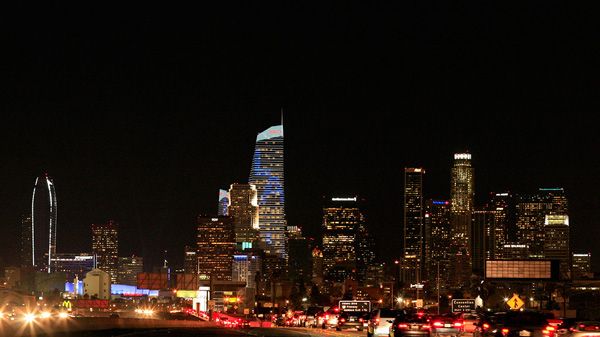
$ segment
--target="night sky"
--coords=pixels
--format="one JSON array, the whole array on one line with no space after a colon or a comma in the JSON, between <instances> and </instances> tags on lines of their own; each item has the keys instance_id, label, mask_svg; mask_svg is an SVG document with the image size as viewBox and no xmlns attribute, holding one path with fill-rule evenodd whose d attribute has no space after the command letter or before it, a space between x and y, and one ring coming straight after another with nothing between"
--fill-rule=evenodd
<instances>
[{"instance_id":1,"label":"night sky","mask_svg":"<svg viewBox=\"0 0 600 337\"><path fill-rule=\"evenodd\" d=\"M572 250L592 253L596 270L600 270L600 249L593 238L600 238L600 179L599 138L595 115L600 109L600 64L599 23L593 11L557 1L529 4L399 1L389 4L338 2L313 6L290 2L266 3L245 2L191 8L165 3L155 7L147 4L45 4L35 9L28 6L4 9L1 14L0 97L1 124L0 257L3 265L17 263L19 215L29 211L34 178L46 170L54 179L58 202L58 252L91 251L90 224L113 219L121 224L120 255L143 255L148 268L161 262L164 248L171 263L180 264L184 245L195 243L195 217L200 213L216 213L218 190L248 179L256 134L277 123L284 108L287 223L301 226L309 237L320 235L322 195L349 193L365 197L368 223L384 260L398 256L401 250L403 166L425 166L425 197L449 198L451 154L468 149L474 156L476 198L480 205L490 191L534 192L538 187L565 187L570 203Z\"/></svg>"}]
</instances>

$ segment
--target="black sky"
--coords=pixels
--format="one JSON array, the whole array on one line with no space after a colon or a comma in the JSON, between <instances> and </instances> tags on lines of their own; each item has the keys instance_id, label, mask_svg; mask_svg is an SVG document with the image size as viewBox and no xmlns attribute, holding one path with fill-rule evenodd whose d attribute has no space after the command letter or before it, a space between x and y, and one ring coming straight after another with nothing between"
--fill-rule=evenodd
<instances>
[{"instance_id":1,"label":"black sky","mask_svg":"<svg viewBox=\"0 0 600 337\"><path fill-rule=\"evenodd\" d=\"M194 217L199 213L216 212L217 190L234 182L247 181L256 133L279 122L279 109L285 109L286 207L289 223L303 226L308 235L318 235L321 218L321 196L337 191L353 191L367 198L369 223L385 259L399 254L401 238L402 167L420 164L427 169L425 188L429 197L448 197L452 152L469 149L474 155L477 199L482 203L489 191L531 192L542 186L565 186L571 205L572 249L592 252L597 270L600 250L591 238L600 237L598 130L595 114L599 109L600 61L599 24L591 10L556 1L528 4L399 1L391 4L321 3L317 5L243 2L192 7L170 4L85 4L47 3L36 9L25 4L3 9L0 78L1 141L0 256L5 264L15 263L19 214L28 210L35 176L46 170L54 177L59 205L58 251L63 252L90 251L90 224L112 218L121 224L121 254L142 254L153 264L159 263L164 249L169 249L169 260L181 262L183 245L194 242Z\"/></svg>"}]
</instances>

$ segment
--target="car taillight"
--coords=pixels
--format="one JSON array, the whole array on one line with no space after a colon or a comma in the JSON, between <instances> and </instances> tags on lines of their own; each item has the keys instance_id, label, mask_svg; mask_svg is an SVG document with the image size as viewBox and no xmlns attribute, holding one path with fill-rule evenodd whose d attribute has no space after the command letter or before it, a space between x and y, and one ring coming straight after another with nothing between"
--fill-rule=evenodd
<instances>
[{"instance_id":1,"label":"car taillight","mask_svg":"<svg viewBox=\"0 0 600 337\"><path fill-rule=\"evenodd\" d=\"M546 326L542 332L544 336L548 336L549 337L553 336L556 329L554 326L548 325L550 326Z\"/></svg>"},{"instance_id":2,"label":"car taillight","mask_svg":"<svg viewBox=\"0 0 600 337\"><path fill-rule=\"evenodd\" d=\"M432 327L429 325L422 325L422 328L425 329L429 329Z\"/></svg>"},{"instance_id":3,"label":"car taillight","mask_svg":"<svg viewBox=\"0 0 600 337\"><path fill-rule=\"evenodd\" d=\"M490 327L490 325L486 323L485 322L482 326L484 330L491 328Z\"/></svg>"},{"instance_id":4,"label":"car taillight","mask_svg":"<svg viewBox=\"0 0 600 337\"><path fill-rule=\"evenodd\" d=\"M345 318L341 318L340 321L341 322L345 322Z\"/></svg>"},{"instance_id":5,"label":"car taillight","mask_svg":"<svg viewBox=\"0 0 600 337\"><path fill-rule=\"evenodd\" d=\"M365 320L363 318L359 318L359 322L363 323L362 322Z\"/></svg>"},{"instance_id":6,"label":"car taillight","mask_svg":"<svg viewBox=\"0 0 600 337\"><path fill-rule=\"evenodd\" d=\"M503 335L507 335L509 331L509 329L503 328L502 330L501 328L501 332Z\"/></svg>"},{"instance_id":7,"label":"car taillight","mask_svg":"<svg viewBox=\"0 0 600 337\"><path fill-rule=\"evenodd\" d=\"M454 325L454 327L459 327L459 328L463 326L463 323L461 322L455 322Z\"/></svg>"},{"instance_id":8,"label":"car taillight","mask_svg":"<svg viewBox=\"0 0 600 337\"><path fill-rule=\"evenodd\" d=\"M433 326L436 327L443 327L444 324L441 322L437 321L433 323Z\"/></svg>"},{"instance_id":9,"label":"car taillight","mask_svg":"<svg viewBox=\"0 0 600 337\"><path fill-rule=\"evenodd\" d=\"M403 323L399 323L401 324L398 324L398 328L403 329L408 328L408 325Z\"/></svg>"}]
</instances>

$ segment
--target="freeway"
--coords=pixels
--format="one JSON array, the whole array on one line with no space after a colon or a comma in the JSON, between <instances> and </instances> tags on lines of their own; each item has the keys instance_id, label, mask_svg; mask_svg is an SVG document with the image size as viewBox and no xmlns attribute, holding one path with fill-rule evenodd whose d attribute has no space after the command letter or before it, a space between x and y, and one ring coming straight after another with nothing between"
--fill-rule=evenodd
<instances>
[{"instance_id":1,"label":"freeway","mask_svg":"<svg viewBox=\"0 0 600 337\"><path fill-rule=\"evenodd\" d=\"M351 331L342 331L302 328L254 328L238 329L217 327L214 323L209 322L164 320L152 319L140 319L120 318L114 319L97 317L89 318L76 318L60 321L40 321L27 324L0 322L0 336L68 337L135 336L161 337L186 336L230 336L273 337L277 336L290 337L345 337L366 336L365 332Z\"/></svg>"}]
</instances>

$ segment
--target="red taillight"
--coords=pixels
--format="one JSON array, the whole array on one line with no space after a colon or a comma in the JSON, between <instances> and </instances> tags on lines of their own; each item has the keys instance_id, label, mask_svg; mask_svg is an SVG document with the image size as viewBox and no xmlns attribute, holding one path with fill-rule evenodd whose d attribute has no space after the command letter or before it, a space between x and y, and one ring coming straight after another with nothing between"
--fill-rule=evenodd
<instances>
[{"instance_id":1,"label":"red taillight","mask_svg":"<svg viewBox=\"0 0 600 337\"><path fill-rule=\"evenodd\" d=\"M359 322L363 323L362 322L365 320L363 318L359 318Z\"/></svg>"},{"instance_id":2,"label":"red taillight","mask_svg":"<svg viewBox=\"0 0 600 337\"><path fill-rule=\"evenodd\" d=\"M461 322L455 322L454 325L454 327L462 327L463 325L463 323Z\"/></svg>"},{"instance_id":3,"label":"red taillight","mask_svg":"<svg viewBox=\"0 0 600 337\"><path fill-rule=\"evenodd\" d=\"M429 325L423 325L422 328L425 329L429 329L432 327Z\"/></svg>"},{"instance_id":4,"label":"red taillight","mask_svg":"<svg viewBox=\"0 0 600 337\"><path fill-rule=\"evenodd\" d=\"M399 323L401 324L398 324L398 328L402 329L407 328L408 328L408 325L403 323Z\"/></svg>"},{"instance_id":5,"label":"red taillight","mask_svg":"<svg viewBox=\"0 0 600 337\"><path fill-rule=\"evenodd\" d=\"M482 326L484 330L491 328L490 327L490 325L486 323L485 322Z\"/></svg>"},{"instance_id":6,"label":"red taillight","mask_svg":"<svg viewBox=\"0 0 600 337\"><path fill-rule=\"evenodd\" d=\"M553 336L556 329L554 326L548 325L550 326L546 326L544 330L542 332L544 336L548 336L549 337Z\"/></svg>"},{"instance_id":7,"label":"red taillight","mask_svg":"<svg viewBox=\"0 0 600 337\"><path fill-rule=\"evenodd\" d=\"M502 330L501 328L501 332L503 335L507 335L509 331L509 329L503 328Z\"/></svg>"},{"instance_id":8,"label":"red taillight","mask_svg":"<svg viewBox=\"0 0 600 337\"><path fill-rule=\"evenodd\" d=\"M342 318L341 317L340 322L345 322L345 320L346 319Z\"/></svg>"},{"instance_id":9,"label":"red taillight","mask_svg":"<svg viewBox=\"0 0 600 337\"><path fill-rule=\"evenodd\" d=\"M433 326L436 327L443 327L444 324L441 322L437 321L433 323Z\"/></svg>"}]
</instances>

